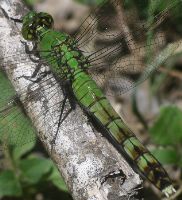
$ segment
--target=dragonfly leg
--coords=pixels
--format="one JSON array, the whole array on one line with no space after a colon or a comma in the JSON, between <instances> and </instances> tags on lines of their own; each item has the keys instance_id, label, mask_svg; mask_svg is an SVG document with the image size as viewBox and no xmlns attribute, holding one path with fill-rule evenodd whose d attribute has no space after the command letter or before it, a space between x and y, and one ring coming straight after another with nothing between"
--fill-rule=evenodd
<instances>
[{"instance_id":1,"label":"dragonfly leg","mask_svg":"<svg viewBox=\"0 0 182 200\"><path fill-rule=\"evenodd\" d=\"M36 41L33 45L33 49L32 47L31 51L27 43L23 41L20 42L25 46L25 50L26 54L28 54L31 61L35 63L40 62L40 56L37 50L37 45ZM36 59L34 58L33 57L33 56L37 58Z\"/></svg>"},{"instance_id":2,"label":"dragonfly leg","mask_svg":"<svg viewBox=\"0 0 182 200\"><path fill-rule=\"evenodd\" d=\"M64 98L62 102L61 109L58 121L57 129L56 133L53 138L51 142L51 153L53 149L53 145L55 144L56 139L58 135L59 129L62 123L67 117L75 108L75 102L73 100L73 95L70 89L70 82L66 81L64 81L61 86L62 87L62 91L63 91ZM67 99L69 101L70 109L68 110L64 116L63 115Z\"/></svg>"},{"instance_id":3,"label":"dragonfly leg","mask_svg":"<svg viewBox=\"0 0 182 200\"><path fill-rule=\"evenodd\" d=\"M17 23L23 23L23 20L22 19L14 18L10 17L10 19Z\"/></svg>"},{"instance_id":4,"label":"dragonfly leg","mask_svg":"<svg viewBox=\"0 0 182 200\"><path fill-rule=\"evenodd\" d=\"M112 179L117 177L121 177L122 183L120 184L124 184L125 180L126 180L126 176L123 171L124 170L118 169L120 170L110 172L110 173L103 177L102 182L101 180L101 185L107 181L108 179L112 178Z\"/></svg>"},{"instance_id":5,"label":"dragonfly leg","mask_svg":"<svg viewBox=\"0 0 182 200\"><path fill-rule=\"evenodd\" d=\"M65 96L62 103L61 112L59 117L57 130L56 133L53 138L51 142L51 153L53 149L53 145L54 145L58 134L59 128L63 120L62 119L64 108L68 97L66 96Z\"/></svg>"},{"instance_id":6,"label":"dragonfly leg","mask_svg":"<svg viewBox=\"0 0 182 200\"><path fill-rule=\"evenodd\" d=\"M40 72L40 73L39 72L40 70L42 66L42 64L43 63L39 62L35 69L35 70L31 76L27 76L23 75L19 77L18 78L18 79L22 78L26 78L25 79L30 81L34 83L38 83L45 77L52 72L50 70L48 71ZM34 79L35 77L36 79L35 80L31 80ZM37 78L36 77L36 76L39 76ZM37 74L39 73L39 74L39 75Z\"/></svg>"}]
</instances>

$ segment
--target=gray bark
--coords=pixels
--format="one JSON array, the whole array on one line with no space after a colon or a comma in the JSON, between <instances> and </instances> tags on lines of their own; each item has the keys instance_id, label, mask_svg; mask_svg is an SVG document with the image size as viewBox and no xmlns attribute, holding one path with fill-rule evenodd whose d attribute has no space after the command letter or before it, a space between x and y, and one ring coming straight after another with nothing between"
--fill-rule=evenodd
<instances>
[{"instance_id":1,"label":"gray bark","mask_svg":"<svg viewBox=\"0 0 182 200\"><path fill-rule=\"evenodd\" d=\"M49 75L46 77L39 83L34 84L24 78L17 78L23 76L31 76L34 71L37 64L33 63L25 53L24 50L24 46L20 41L23 39L19 31L21 30L21 25L7 18L7 17L11 17L20 19L27 11L23 5L19 0L0 0L0 7L4 9L8 16L7 16L0 9L0 50L1 57L0 62L4 67L8 76L20 97L30 118L38 131L38 136L43 143L51 158L55 163L64 179L72 195L75 200L103 200L136 199L132 196L136 191L133 189L141 183L139 176L135 173L123 158L109 142L99 133L94 128L81 108L77 105L75 110L71 112L62 124L55 142L54 149L51 148L51 142L55 134L57 129L56 125L60 114L60 102L64 99L60 86L56 82L53 76ZM121 178L116 178L112 182L109 178L105 183L101 184L104 176L113 171L117 171L121 168L128 179L122 184ZM43 66L41 70L43 71L48 69L48 66ZM69 105L66 106L67 110L69 109Z\"/></svg>"}]
</instances>

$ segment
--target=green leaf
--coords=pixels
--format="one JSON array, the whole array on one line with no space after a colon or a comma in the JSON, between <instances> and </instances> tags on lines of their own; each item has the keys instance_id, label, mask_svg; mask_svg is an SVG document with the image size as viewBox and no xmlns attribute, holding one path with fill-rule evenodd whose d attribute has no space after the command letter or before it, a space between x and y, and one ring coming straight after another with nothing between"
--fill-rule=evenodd
<instances>
[{"instance_id":1,"label":"green leaf","mask_svg":"<svg viewBox=\"0 0 182 200\"><path fill-rule=\"evenodd\" d=\"M45 176L49 173L51 172L52 168L52 162L50 160L42 158L27 158L29 159L25 159L20 162L20 168L22 172L22 174L26 182L31 184L35 184L39 182Z\"/></svg>"},{"instance_id":2,"label":"green leaf","mask_svg":"<svg viewBox=\"0 0 182 200\"><path fill-rule=\"evenodd\" d=\"M0 197L9 196L15 196L17 197L22 195L22 191L21 186L19 182L16 178L13 172L9 170L7 170L0 173Z\"/></svg>"},{"instance_id":3,"label":"green leaf","mask_svg":"<svg viewBox=\"0 0 182 200\"><path fill-rule=\"evenodd\" d=\"M49 180L59 189L65 192L68 192L68 189L63 179L60 174L60 173L56 167L55 167L53 163L53 168L51 169L53 169L51 174L49 178L47 179Z\"/></svg>"},{"instance_id":4,"label":"green leaf","mask_svg":"<svg viewBox=\"0 0 182 200\"><path fill-rule=\"evenodd\" d=\"M151 134L152 138L155 142L156 143L162 145L176 145L182 143L182 111L178 108L176 106L170 105L172 106L163 107L161 108L159 117L158 118L154 124L153 127L151 127L149 131Z\"/></svg>"},{"instance_id":5,"label":"green leaf","mask_svg":"<svg viewBox=\"0 0 182 200\"><path fill-rule=\"evenodd\" d=\"M15 162L19 159L25 154L32 150L33 149L35 145L35 141L31 141L33 142L30 142L22 146L18 146L13 148L12 155L12 157Z\"/></svg>"},{"instance_id":6,"label":"green leaf","mask_svg":"<svg viewBox=\"0 0 182 200\"><path fill-rule=\"evenodd\" d=\"M152 152L153 155L163 164L178 164L179 160L179 155L176 150L172 149L163 148L161 149L157 149L153 151Z\"/></svg>"}]
</instances>

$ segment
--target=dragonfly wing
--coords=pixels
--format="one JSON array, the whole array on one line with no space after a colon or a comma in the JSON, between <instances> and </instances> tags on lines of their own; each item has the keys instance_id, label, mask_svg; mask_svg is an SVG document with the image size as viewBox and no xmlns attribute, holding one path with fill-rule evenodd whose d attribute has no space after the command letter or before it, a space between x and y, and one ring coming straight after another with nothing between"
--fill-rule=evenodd
<instances>
[{"instance_id":1,"label":"dragonfly wing","mask_svg":"<svg viewBox=\"0 0 182 200\"><path fill-rule=\"evenodd\" d=\"M47 109L40 108L37 114L34 115L33 123L32 123L25 110L23 105L25 105L27 110L31 112L31 108L32 104L30 106L27 102L35 101L36 97L41 96L41 91L38 89L36 90L37 85L36 83L32 83L32 85L35 84L36 86L32 86L32 87L30 91L26 93L25 97L25 92L17 94L14 89L10 82L2 70L0 70L0 88L1 92L0 101L0 142L5 146L21 146L26 144L30 142L35 142L37 137L36 136L36 130L33 124L38 123L40 118L43 122L47 120L46 118L41 118L44 116L49 116L50 118L57 113L62 110L62 117L64 120L66 115L67 117L67 113L69 106L69 101L64 102L64 108L62 108L62 101L55 101L56 97L58 94L58 89L56 83L53 79L51 87L47 87L46 89L51 94L50 98L54 100L54 104L51 104L51 100L50 101L51 105L47 105ZM40 81L39 84L46 84L46 81L49 82L51 81L51 78L46 77L46 79ZM54 123L54 127L58 127L59 121L60 116L53 117L57 119ZM19 99L20 96L23 97L22 104ZM42 101L44 100L38 99L36 101ZM46 106L45 104L41 106ZM32 93L33 90L33 95Z\"/></svg>"},{"instance_id":2,"label":"dragonfly wing","mask_svg":"<svg viewBox=\"0 0 182 200\"><path fill-rule=\"evenodd\" d=\"M180 48L182 43L179 41L173 44L170 44L164 49L155 56L157 57L153 57L152 56L153 60L147 64L143 64L144 57L143 57L139 55L139 51L134 51L135 54L131 56L127 56L123 58L117 60L117 62L110 64L105 64L96 68L90 68L89 71L93 78L104 90L107 95L112 96L121 95L125 93L134 88L144 81L155 72L159 71L158 70L165 61L172 56L178 54L182 49ZM102 69L105 68L104 70Z\"/></svg>"},{"instance_id":3,"label":"dragonfly wing","mask_svg":"<svg viewBox=\"0 0 182 200\"><path fill-rule=\"evenodd\" d=\"M100 6L99 6L90 13L90 14L81 24L78 31L74 36L75 40L77 41L78 47L84 51L86 53L88 50L88 53L92 53L91 48L93 45L93 41L96 37L98 32L98 22L103 20L108 21L109 18L112 18L114 21L114 15L109 11L113 11L113 6L119 7L118 6L120 5L120 1L118 0L114 0L110 1L106 0L103 0ZM112 14L107 17L105 15L106 11ZM102 30L103 31L109 27L107 26L103 27L100 27ZM102 33L99 34L102 36Z\"/></svg>"},{"instance_id":4,"label":"dragonfly wing","mask_svg":"<svg viewBox=\"0 0 182 200\"><path fill-rule=\"evenodd\" d=\"M176 9L182 8L182 2L169 0L167 3L163 0L160 1L162 9L157 15L153 16L156 11L156 6L150 7L150 11L152 18L147 23L143 23L140 17L137 13L131 13L128 8L127 13L128 14L124 15L124 10L119 0L112 0L109 4L105 2L90 15L82 25L81 32L76 34L76 38L79 46L87 57L90 64L89 72L99 85L104 88L105 92L109 95L120 95L135 87L140 83L148 78L152 73L156 71L167 58L174 54L176 49L180 46L180 42L172 47L168 47L167 37L162 29L165 25L166 19L175 12ZM134 12L134 7L130 10ZM124 0L123 5L124 6L126 1ZM89 29L91 33L87 33ZM134 29L131 32L130 29Z\"/></svg>"},{"instance_id":5,"label":"dragonfly wing","mask_svg":"<svg viewBox=\"0 0 182 200\"><path fill-rule=\"evenodd\" d=\"M2 71L0 71L0 88L1 92L0 103L0 140L3 145L4 146L8 145L9 146L21 146L29 142L37 140L36 139L36 131L33 126L26 114L20 105L18 99L14 90L10 82Z\"/></svg>"}]
</instances>

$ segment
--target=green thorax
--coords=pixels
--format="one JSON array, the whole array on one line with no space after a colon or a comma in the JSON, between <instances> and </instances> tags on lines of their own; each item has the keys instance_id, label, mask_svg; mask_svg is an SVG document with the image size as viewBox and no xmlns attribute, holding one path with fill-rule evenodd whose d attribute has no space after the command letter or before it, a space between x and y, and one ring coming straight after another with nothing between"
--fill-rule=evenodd
<instances>
[{"instance_id":1,"label":"green thorax","mask_svg":"<svg viewBox=\"0 0 182 200\"><path fill-rule=\"evenodd\" d=\"M48 62L53 72L60 78L66 79L70 79L73 74L79 69L83 69L87 66L87 62L85 57L84 57L82 53L77 47L75 40L73 39L68 35L64 33L57 32L53 30L40 27L37 31L38 37L38 48L40 52L41 57L46 61Z\"/></svg>"}]
</instances>

